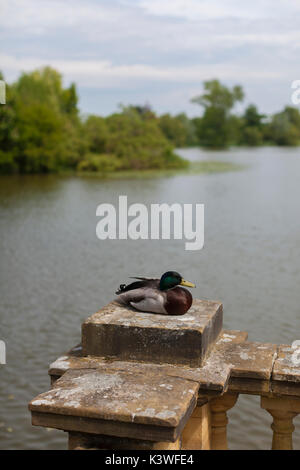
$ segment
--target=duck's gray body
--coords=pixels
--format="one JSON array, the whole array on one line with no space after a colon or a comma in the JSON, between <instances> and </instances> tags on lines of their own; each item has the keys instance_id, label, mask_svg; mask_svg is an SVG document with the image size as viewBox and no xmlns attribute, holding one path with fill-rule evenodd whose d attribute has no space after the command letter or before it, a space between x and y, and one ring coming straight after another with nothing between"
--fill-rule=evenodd
<instances>
[{"instance_id":1,"label":"duck's gray body","mask_svg":"<svg viewBox=\"0 0 300 470\"><path fill-rule=\"evenodd\" d=\"M122 304L129 305L140 311L157 313L160 314L168 314L164 307L166 300L166 292L160 291L159 288L160 279L144 278L136 278L141 280L130 284L127 286L120 286L120 289L115 293L119 295L116 300Z\"/></svg>"},{"instance_id":2,"label":"duck's gray body","mask_svg":"<svg viewBox=\"0 0 300 470\"><path fill-rule=\"evenodd\" d=\"M160 289L160 279L144 278L135 278L140 280L127 285L121 285L119 290L115 293L119 296L115 299L122 304L130 306L140 311L166 315L182 315L189 309L192 303L192 297L190 293L187 289L177 286L164 291Z\"/></svg>"}]
</instances>

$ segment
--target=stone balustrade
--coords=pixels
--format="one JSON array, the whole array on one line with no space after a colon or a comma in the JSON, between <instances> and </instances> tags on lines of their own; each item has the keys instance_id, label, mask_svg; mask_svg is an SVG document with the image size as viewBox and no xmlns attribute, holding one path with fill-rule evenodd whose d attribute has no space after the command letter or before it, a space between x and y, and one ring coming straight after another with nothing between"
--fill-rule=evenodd
<instances>
[{"instance_id":1,"label":"stone balustrade","mask_svg":"<svg viewBox=\"0 0 300 470\"><path fill-rule=\"evenodd\" d=\"M33 425L64 430L69 434L69 449L165 449L169 450L182 449L190 450L227 449L227 411L234 406L240 394L261 395L261 407L273 416L273 436L272 449L292 449L293 418L300 412L300 366L295 365L292 357L294 350L289 346L247 341L247 332L222 329L222 303L196 300L184 316L167 316L138 312L113 302L86 320L82 326L82 345L78 345L52 363L49 370L52 388L32 400L29 405Z\"/></svg>"}]
</instances>

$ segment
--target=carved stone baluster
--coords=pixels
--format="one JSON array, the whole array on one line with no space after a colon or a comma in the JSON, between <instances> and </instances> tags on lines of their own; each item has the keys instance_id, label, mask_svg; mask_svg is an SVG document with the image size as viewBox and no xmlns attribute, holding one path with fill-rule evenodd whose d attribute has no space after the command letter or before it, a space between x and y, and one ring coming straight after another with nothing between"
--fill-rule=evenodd
<instances>
[{"instance_id":1,"label":"carved stone baluster","mask_svg":"<svg viewBox=\"0 0 300 470\"><path fill-rule=\"evenodd\" d=\"M211 447L211 437L210 414L210 409L209 404L204 404L206 405L196 407L192 415L186 425L183 431L182 436L182 450L209 450Z\"/></svg>"},{"instance_id":2,"label":"carved stone baluster","mask_svg":"<svg viewBox=\"0 0 300 470\"><path fill-rule=\"evenodd\" d=\"M211 448L214 450L228 450L227 435L227 428L228 420L226 412L234 406L238 398L238 393L227 393L217 398L215 398L210 401L211 417L211 421L212 441Z\"/></svg>"},{"instance_id":3,"label":"carved stone baluster","mask_svg":"<svg viewBox=\"0 0 300 470\"><path fill-rule=\"evenodd\" d=\"M273 418L273 422L271 426L273 431L272 450L293 450L292 434L294 430L293 419L300 411L300 400L284 398L279 398L261 397L261 407L270 413Z\"/></svg>"}]
</instances>

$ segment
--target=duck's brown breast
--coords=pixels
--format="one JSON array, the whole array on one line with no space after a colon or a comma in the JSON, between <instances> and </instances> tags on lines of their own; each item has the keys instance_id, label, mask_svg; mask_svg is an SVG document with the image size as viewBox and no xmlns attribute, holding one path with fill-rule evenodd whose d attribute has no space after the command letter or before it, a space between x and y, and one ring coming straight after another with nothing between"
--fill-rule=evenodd
<instances>
[{"instance_id":1,"label":"duck's brown breast","mask_svg":"<svg viewBox=\"0 0 300 470\"><path fill-rule=\"evenodd\" d=\"M167 291L165 309L169 315L183 315L188 311L192 304L193 299L191 293L186 289L178 286L174 288Z\"/></svg>"}]
</instances>

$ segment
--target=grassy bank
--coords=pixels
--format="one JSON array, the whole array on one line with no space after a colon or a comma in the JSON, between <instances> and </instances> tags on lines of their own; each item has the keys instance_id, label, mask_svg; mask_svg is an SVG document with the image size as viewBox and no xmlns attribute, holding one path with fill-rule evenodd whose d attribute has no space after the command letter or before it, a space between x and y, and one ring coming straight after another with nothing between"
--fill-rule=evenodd
<instances>
[{"instance_id":1,"label":"grassy bank","mask_svg":"<svg viewBox=\"0 0 300 470\"><path fill-rule=\"evenodd\" d=\"M206 174L230 172L243 170L245 166L230 162L218 161L201 161L199 162L191 162L187 168L181 169L169 169L163 170L159 169L155 170L146 170L140 171L132 170L108 172L83 172L77 171L76 173L72 172L64 172L59 174L68 175L74 175L82 177L94 177L104 179L138 179L151 178L168 177L183 174L195 175L196 174Z\"/></svg>"}]
</instances>

